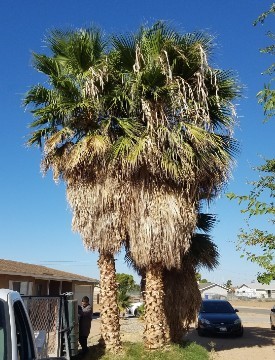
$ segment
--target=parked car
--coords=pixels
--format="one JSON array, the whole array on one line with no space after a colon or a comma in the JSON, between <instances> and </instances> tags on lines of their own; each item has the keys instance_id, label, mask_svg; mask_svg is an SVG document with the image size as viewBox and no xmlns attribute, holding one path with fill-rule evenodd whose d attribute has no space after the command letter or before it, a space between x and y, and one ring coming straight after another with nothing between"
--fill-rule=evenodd
<instances>
[{"instance_id":1,"label":"parked car","mask_svg":"<svg viewBox=\"0 0 275 360\"><path fill-rule=\"evenodd\" d=\"M134 316L138 316L138 308L144 304L143 302L138 302L130 304L130 306L128 308L128 314Z\"/></svg>"},{"instance_id":2,"label":"parked car","mask_svg":"<svg viewBox=\"0 0 275 360\"><path fill-rule=\"evenodd\" d=\"M233 308L231 304L226 300L214 300L203 300L202 301L197 321L197 330L199 336L207 335L218 335L216 334L243 336L243 326L241 320L237 314L238 310Z\"/></svg>"},{"instance_id":3,"label":"parked car","mask_svg":"<svg viewBox=\"0 0 275 360\"><path fill-rule=\"evenodd\" d=\"M271 310L270 315L270 320L271 330L275 330L275 304Z\"/></svg>"}]
</instances>

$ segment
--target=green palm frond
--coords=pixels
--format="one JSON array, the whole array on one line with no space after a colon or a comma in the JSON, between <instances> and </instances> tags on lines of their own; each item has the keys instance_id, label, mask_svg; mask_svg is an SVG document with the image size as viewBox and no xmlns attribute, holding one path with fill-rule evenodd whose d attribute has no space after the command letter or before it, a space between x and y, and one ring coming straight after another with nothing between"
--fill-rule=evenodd
<instances>
[{"instance_id":1,"label":"green palm frond","mask_svg":"<svg viewBox=\"0 0 275 360\"><path fill-rule=\"evenodd\" d=\"M69 29L65 30L55 29L50 32L46 39L46 43L54 56L56 57L58 56L62 57L63 55L66 59L68 52L68 40L73 34L73 30L69 30Z\"/></svg>"},{"instance_id":2,"label":"green palm frond","mask_svg":"<svg viewBox=\"0 0 275 360\"><path fill-rule=\"evenodd\" d=\"M212 214L203 213L199 212L198 214L197 223L196 225L198 229L208 233L208 231L209 233L217 221L216 216Z\"/></svg>"},{"instance_id":3,"label":"green palm frond","mask_svg":"<svg viewBox=\"0 0 275 360\"><path fill-rule=\"evenodd\" d=\"M112 44L114 48L115 52L115 56L110 60L112 60L119 63L119 66L125 69L125 73L127 71L132 71L133 66L135 62L136 52L136 36L134 35L129 35L131 34L124 36L113 36L112 39Z\"/></svg>"},{"instance_id":4,"label":"green palm frond","mask_svg":"<svg viewBox=\"0 0 275 360\"><path fill-rule=\"evenodd\" d=\"M77 74L86 72L91 67L96 65L99 60L100 60L106 46L106 42L103 41L103 36L100 30L95 28L88 28L90 29L69 30L65 31L53 30L47 40L53 53L55 58L61 63L70 69L71 72Z\"/></svg>"},{"instance_id":5,"label":"green palm frond","mask_svg":"<svg viewBox=\"0 0 275 360\"><path fill-rule=\"evenodd\" d=\"M122 162L126 160L134 143L133 144L133 140L129 137L123 137L121 136L115 141L112 147L112 158L114 159L118 159L118 158L122 160Z\"/></svg>"},{"instance_id":6,"label":"green palm frond","mask_svg":"<svg viewBox=\"0 0 275 360\"><path fill-rule=\"evenodd\" d=\"M197 233L193 236L192 240L189 251L188 250L187 258L190 257L190 261L192 262L193 266L200 267L205 267L209 269L207 270L212 270L220 264L218 260L219 256L219 251L218 253L217 247L210 239L209 235Z\"/></svg>"},{"instance_id":7,"label":"green palm frond","mask_svg":"<svg viewBox=\"0 0 275 360\"><path fill-rule=\"evenodd\" d=\"M210 55L213 50L214 44L214 37L211 35L207 33L203 32L193 32L195 33L191 33L183 34L179 39L179 43L182 48L188 51L190 50L188 49L193 49L194 45L195 45L199 44L206 52L208 56Z\"/></svg>"},{"instance_id":8,"label":"green palm frond","mask_svg":"<svg viewBox=\"0 0 275 360\"><path fill-rule=\"evenodd\" d=\"M120 128L126 136L134 140L138 140L142 135L145 130L144 126L137 121L132 119L126 118L115 118L115 120L119 126Z\"/></svg>"},{"instance_id":9,"label":"green palm frond","mask_svg":"<svg viewBox=\"0 0 275 360\"><path fill-rule=\"evenodd\" d=\"M43 140L48 138L52 133L52 129L50 128L42 128L44 129L39 129L32 132L27 142L27 145L30 146L35 145L40 147L41 149L43 141Z\"/></svg>"},{"instance_id":10,"label":"green palm frond","mask_svg":"<svg viewBox=\"0 0 275 360\"><path fill-rule=\"evenodd\" d=\"M43 73L43 74L47 75L51 78L57 77L61 75L61 68L60 63L53 58L47 56L34 53L33 54L33 65L38 71Z\"/></svg>"}]
</instances>

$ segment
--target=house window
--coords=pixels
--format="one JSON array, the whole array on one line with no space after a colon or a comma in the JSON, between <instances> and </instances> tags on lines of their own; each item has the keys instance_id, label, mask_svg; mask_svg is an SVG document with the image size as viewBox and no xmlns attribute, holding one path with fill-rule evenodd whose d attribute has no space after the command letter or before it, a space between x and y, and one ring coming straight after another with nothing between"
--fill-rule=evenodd
<instances>
[{"instance_id":1,"label":"house window","mask_svg":"<svg viewBox=\"0 0 275 360\"><path fill-rule=\"evenodd\" d=\"M30 282L11 281L10 281L10 286L8 287L12 290L16 291L22 295L31 295L32 290L32 283Z\"/></svg>"},{"instance_id":2,"label":"house window","mask_svg":"<svg viewBox=\"0 0 275 360\"><path fill-rule=\"evenodd\" d=\"M13 282L12 285L12 290L16 291L20 293L20 288L21 282Z\"/></svg>"},{"instance_id":3,"label":"house window","mask_svg":"<svg viewBox=\"0 0 275 360\"><path fill-rule=\"evenodd\" d=\"M42 294L42 288L43 288L41 283L38 283L36 286L36 294L37 296L41 296Z\"/></svg>"}]
</instances>

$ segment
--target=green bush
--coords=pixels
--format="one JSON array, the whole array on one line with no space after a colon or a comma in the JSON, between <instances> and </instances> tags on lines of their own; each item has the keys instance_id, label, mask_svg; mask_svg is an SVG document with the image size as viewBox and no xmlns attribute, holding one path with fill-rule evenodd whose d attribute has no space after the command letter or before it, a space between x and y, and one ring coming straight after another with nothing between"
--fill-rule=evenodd
<instances>
[{"instance_id":1,"label":"green bush","mask_svg":"<svg viewBox=\"0 0 275 360\"><path fill-rule=\"evenodd\" d=\"M136 316L138 317L142 317L144 316L145 308L144 304L140 305L136 310L137 312Z\"/></svg>"}]
</instances>

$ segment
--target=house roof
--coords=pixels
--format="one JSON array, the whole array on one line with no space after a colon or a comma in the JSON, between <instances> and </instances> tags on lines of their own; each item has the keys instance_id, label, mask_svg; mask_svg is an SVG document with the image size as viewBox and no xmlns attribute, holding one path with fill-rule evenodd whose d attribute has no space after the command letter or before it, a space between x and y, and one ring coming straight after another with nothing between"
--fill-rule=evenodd
<instances>
[{"instance_id":1,"label":"house roof","mask_svg":"<svg viewBox=\"0 0 275 360\"><path fill-rule=\"evenodd\" d=\"M238 286L238 290L239 289L243 287L246 287L251 289L260 290L275 290L275 282L271 282L269 285L265 284L263 284L255 282L256 283L251 283L243 284L240 286Z\"/></svg>"},{"instance_id":2,"label":"house roof","mask_svg":"<svg viewBox=\"0 0 275 360\"><path fill-rule=\"evenodd\" d=\"M200 291L204 290L217 286L222 288L228 290L226 286L225 288L225 286L214 283L206 282L208 283L200 283L198 284L199 290L202 290Z\"/></svg>"},{"instance_id":3,"label":"house roof","mask_svg":"<svg viewBox=\"0 0 275 360\"><path fill-rule=\"evenodd\" d=\"M80 275L54 269L39 265L31 264L15 261L10 260L0 259L0 274L4 274L24 276L30 276L39 279L50 279L54 280L75 281L79 281L89 283L98 283L98 280Z\"/></svg>"}]
</instances>

